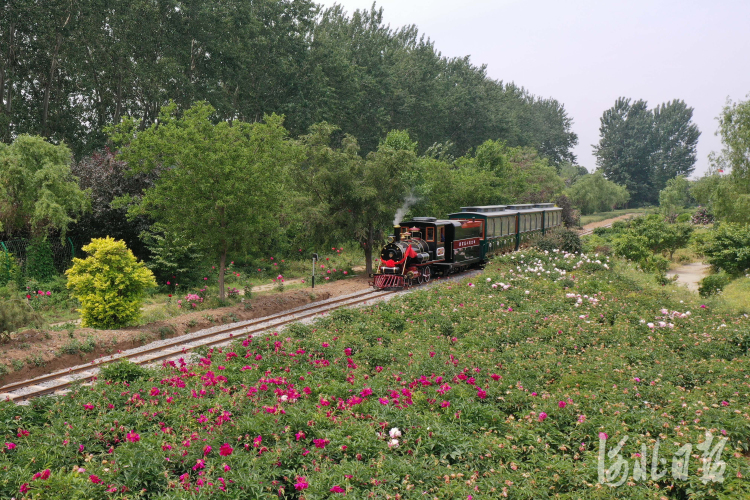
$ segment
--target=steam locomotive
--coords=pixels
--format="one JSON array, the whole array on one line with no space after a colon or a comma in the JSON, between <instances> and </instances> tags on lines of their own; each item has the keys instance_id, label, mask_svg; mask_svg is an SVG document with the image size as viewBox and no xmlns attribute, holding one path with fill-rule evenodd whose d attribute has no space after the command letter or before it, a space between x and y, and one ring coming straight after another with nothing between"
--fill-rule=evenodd
<instances>
[{"instance_id":1,"label":"steam locomotive","mask_svg":"<svg viewBox=\"0 0 750 500\"><path fill-rule=\"evenodd\" d=\"M371 275L373 279L371 285L379 289L397 289L429 281L434 276L444 276L474 267L483 267L492 256L517 250L530 244L538 237L561 225L561 210L552 203L539 204L502 205L462 207L460 212L449 214L448 220L439 220L434 217L415 217L408 221L403 221L394 226L394 233L382 250L377 271Z\"/></svg>"}]
</instances>

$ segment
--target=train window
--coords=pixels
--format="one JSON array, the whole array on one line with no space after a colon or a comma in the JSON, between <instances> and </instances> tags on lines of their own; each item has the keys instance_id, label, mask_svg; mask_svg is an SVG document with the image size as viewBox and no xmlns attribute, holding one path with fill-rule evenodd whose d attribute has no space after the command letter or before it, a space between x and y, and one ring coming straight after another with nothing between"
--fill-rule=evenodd
<instances>
[{"instance_id":1,"label":"train window","mask_svg":"<svg viewBox=\"0 0 750 500\"><path fill-rule=\"evenodd\" d=\"M401 227L401 233L403 234L407 232L408 232L408 228L406 227Z\"/></svg>"},{"instance_id":2,"label":"train window","mask_svg":"<svg viewBox=\"0 0 750 500\"><path fill-rule=\"evenodd\" d=\"M435 241L434 232L434 228L432 227L427 227L426 230L426 241L430 242L434 242Z\"/></svg>"},{"instance_id":3,"label":"train window","mask_svg":"<svg viewBox=\"0 0 750 500\"><path fill-rule=\"evenodd\" d=\"M445 242L445 227L443 226L442 225L439 229L439 234L440 242Z\"/></svg>"}]
</instances>

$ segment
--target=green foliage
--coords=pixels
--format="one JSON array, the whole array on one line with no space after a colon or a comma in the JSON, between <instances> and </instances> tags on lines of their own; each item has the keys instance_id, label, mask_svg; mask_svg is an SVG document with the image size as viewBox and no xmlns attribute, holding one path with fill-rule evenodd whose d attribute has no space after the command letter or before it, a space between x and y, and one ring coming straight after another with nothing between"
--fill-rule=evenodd
<instances>
[{"instance_id":1,"label":"green foliage","mask_svg":"<svg viewBox=\"0 0 750 500\"><path fill-rule=\"evenodd\" d=\"M707 276L700 281L699 289L699 293L702 297L706 297L720 293L731 281L731 276L723 272Z\"/></svg>"},{"instance_id":2,"label":"green foliage","mask_svg":"<svg viewBox=\"0 0 750 500\"><path fill-rule=\"evenodd\" d=\"M228 254L258 250L260 244L278 229L278 215L283 200L282 189L288 166L296 161L297 149L287 139L281 116L265 116L265 121L250 124L239 121L213 123L215 109L205 103L198 103L181 114L173 103L161 109L159 124L137 132L134 121L126 121L110 130L113 138L124 145L121 155L135 172L161 172L158 181L146 191L138 204L131 207L130 214L147 214L159 224L158 229L172 235L177 241L194 243L196 248L214 262L218 261L220 298L225 298L224 279Z\"/></svg>"},{"instance_id":3,"label":"green foliage","mask_svg":"<svg viewBox=\"0 0 750 500\"><path fill-rule=\"evenodd\" d=\"M630 195L625 187L617 184L604 178L601 172L597 172L582 177L566 191L566 195L570 198L573 204L580 210L583 215L587 215L597 212L609 211L622 206L630 200Z\"/></svg>"},{"instance_id":4,"label":"green foliage","mask_svg":"<svg viewBox=\"0 0 750 500\"><path fill-rule=\"evenodd\" d=\"M22 279L23 271L16 258L10 253L6 253L0 249L0 286L4 286L11 282L15 282L17 283Z\"/></svg>"},{"instance_id":5,"label":"green foliage","mask_svg":"<svg viewBox=\"0 0 750 500\"><path fill-rule=\"evenodd\" d=\"M685 176L678 176L667 181L666 187L659 192L659 202L660 208L664 216L668 218L677 216L677 213L691 202L690 189L690 183Z\"/></svg>"},{"instance_id":6,"label":"green foliage","mask_svg":"<svg viewBox=\"0 0 750 500\"><path fill-rule=\"evenodd\" d=\"M124 242L108 238L94 240L82 249L90 255L85 259L74 258L73 265L66 273L68 280L67 286L81 303L80 312L83 326L98 328L117 328L137 323L146 288L156 286L153 274L142 263L137 261Z\"/></svg>"},{"instance_id":7,"label":"green foliage","mask_svg":"<svg viewBox=\"0 0 750 500\"><path fill-rule=\"evenodd\" d=\"M125 359L104 365L100 370L99 375L102 379L114 382L124 382L131 383L148 376L149 372L146 368Z\"/></svg>"},{"instance_id":8,"label":"green foliage","mask_svg":"<svg viewBox=\"0 0 750 500\"><path fill-rule=\"evenodd\" d=\"M29 305L28 301L20 299L13 299L9 300L0 300L0 341L5 341L9 339L11 333L25 327L31 326L40 328L44 322L41 316Z\"/></svg>"},{"instance_id":9,"label":"green foliage","mask_svg":"<svg viewBox=\"0 0 750 500\"><path fill-rule=\"evenodd\" d=\"M708 173L696 182L691 192L699 203L707 205L718 219L728 222L750 224L750 100L734 103L728 101L719 118L719 134L723 145L721 153L710 153L709 158L711 167Z\"/></svg>"},{"instance_id":10,"label":"green foliage","mask_svg":"<svg viewBox=\"0 0 750 500\"><path fill-rule=\"evenodd\" d=\"M75 217L85 212L90 207L86 192L81 190L70 171L71 155L70 151L63 143L56 146L39 137L21 135L16 138L11 145L0 148L0 227L9 234L25 230L36 237L43 237L53 231L58 231L64 237L70 224L76 221Z\"/></svg>"},{"instance_id":11,"label":"green foliage","mask_svg":"<svg viewBox=\"0 0 750 500\"><path fill-rule=\"evenodd\" d=\"M649 248L649 240L644 236L626 232L613 237L613 245L615 254L621 256L634 262L639 263L643 266L652 254Z\"/></svg>"},{"instance_id":12,"label":"green foliage","mask_svg":"<svg viewBox=\"0 0 750 500\"><path fill-rule=\"evenodd\" d=\"M750 267L750 225L730 223L722 223L717 225L707 234L702 236L697 242L697 249L714 268L724 271L731 275L739 275L745 273Z\"/></svg>"},{"instance_id":13,"label":"green foliage","mask_svg":"<svg viewBox=\"0 0 750 500\"><path fill-rule=\"evenodd\" d=\"M159 224L154 224L149 231L143 233L142 237L150 255L146 265L154 274L159 284L163 285L167 282L187 285L198 282L201 273L200 264L204 257L202 253L198 251L198 245L188 237L167 232L158 232Z\"/></svg>"},{"instance_id":14,"label":"green foliage","mask_svg":"<svg viewBox=\"0 0 750 500\"><path fill-rule=\"evenodd\" d=\"M558 250L569 253L582 252L582 244L581 239L577 232L566 228L561 228L557 230L549 232L535 242L535 246L541 250L548 251Z\"/></svg>"},{"instance_id":15,"label":"green foliage","mask_svg":"<svg viewBox=\"0 0 750 500\"><path fill-rule=\"evenodd\" d=\"M612 108L605 111L601 119L600 140L594 147L597 164L606 178L627 188L632 200L637 206L657 202L658 193L665 187L668 180L678 176L687 176L693 171L696 160L696 146L700 132L692 120L693 109L680 100L663 103L650 111L643 99L633 102L628 98L620 97Z\"/></svg>"},{"instance_id":16,"label":"green foliage","mask_svg":"<svg viewBox=\"0 0 750 500\"><path fill-rule=\"evenodd\" d=\"M197 101L208 100L216 110L216 121L258 121L266 114L283 114L293 136L304 134L313 123L328 120L359 139L365 154L377 149L387 129L407 130L425 148L435 143L454 142L454 152L463 153L489 139L501 138L513 146L530 146L555 165L576 160L572 150L578 141L565 107L555 99L535 96L519 86L493 79L482 64L473 64L469 57L443 57L427 34L420 33L415 26L388 26L382 9L374 6L347 12L340 4L326 8L309 0L279 1L208 0L175 4L161 1L85 0L47 4L44 10L35 10L33 2L7 1L0 20L0 67L5 75L1 91L0 140L8 142L13 134L36 133L70 145L78 158L105 146L107 138L101 129L127 115L141 119L145 128L158 121L158 107L172 98L184 109ZM125 236L119 215L118 233Z\"/></svg>"},{"instance_id":17,"label":"green foliage","mask_svg":"<svg viewBox=\"0 0 750 500\"><path fill-rule=\"evenodd\" d=\"M51 245L47 238L41 238L31 241L26 248L26 277L41 281L46 281L52 279L57 273L54 263Z\"/></svg>"}]
</instances>

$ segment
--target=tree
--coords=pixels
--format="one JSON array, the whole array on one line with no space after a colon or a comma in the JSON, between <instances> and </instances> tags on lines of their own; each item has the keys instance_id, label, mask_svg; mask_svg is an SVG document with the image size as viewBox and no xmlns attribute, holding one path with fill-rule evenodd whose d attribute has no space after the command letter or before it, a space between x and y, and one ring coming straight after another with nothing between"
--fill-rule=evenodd
<instances>
[{"instance_id":1,"label":"tree","mask_svg":"<svg viewBox=\"0 0 750 500\"><path fill-rule=\"evenodd\" d=\"M634 203L639 204L656 203L658 191L664 188L668 180L679 175L687 176L693 171L696 159L696 145L700 133L695 124L691 123L693 110L679 99L665 103L650 111L645 101L639 100L632 103L630 99L619 98L613 107L605 111L601 119L599 143L594 148L597 164L606 178L627 188Z\"/></svg>"},{"instance_id":2,"label":"tree","mask_svg":"<svg viewBox=\"0 0 750 500\"><path fill-rule=\"evenodd\" d=\"M123 145L121 156L135 173L159 172L159 178L131 208L132 215L146 213L164 230L194 243L207 257L219 260L219 296L225 298L224 279L228 253L256 250L265 246L267 237L277 228L286 170L297 158L296 147L287 139L281 116L266 116L264 123L249 124L238 121L213 123L211 119L215 109L206 103L198 103L181 114L173 103L163 108L156 123L139 132L136 121L127 120L111 130L112 138Z\"/></svg>"},{"instance_id":3,"label":"tree","mask_svg":"<svg viewBox=\"0 0 750 500\"><path fill-rule=\"evenodd\" d=\"M71 174L71 153L65 144L55 145L51 144L40 137L21 135L9 146L0 143L0 223L8 235L18 232L24 232L34 238L43 238L56 230L64 237L70 225L76 222L76 217L87 211L90 205L88 197L89 191L80 190L76 177Z\"/></svg>"},{"instance_id":4,"label":"tree","mask_svg":"<svg viewBox=\"0 0 750 500\"><path fill-rule=\"evenodd\" d=\"M677 211L686 207L691 202L690 191L690 183L684 176L678 176L668 181L666 186L659 194L659 202L662 213L668 218L672 218L676 217Z\"/></svg>"},{"instance_id":5,"label":"tree","mask_svg":"<svg viewBox=\"0 0 750 500\"><path fill-rule=\"evenodd\" d=\"M719 133L723 146L721 153L713 153L709 154L710 166L709 172L695 183L692 193L700 203L709 204L718 218L728 222L743 223L750 223L750 100L736 103L728 102L719 117Z\"/></svg>"},{"instance_id":6,"label":"tree","mask_svg":"<svg viewBox=\"0 0 750 500\"><path fill-rule=\"evenodd\" d=\"M359 147L356 140L350 135L345 135L341 140L341 147L335 148L331 144L339 129L327 123L320 123L311 127L310 133L301 138L306 157L292 174L298 193L309 192L311 197L298 197L306 220L307 234L319 233L330 238L343 237L356 241L363 249L366 261L366 273L372 273L373 248L384 239L385 234L391 227L394 216L408 194L406 179L411 177L416 158L416 145L405 131L391 131L376 150L363 159L358 155Z\"/></svg>"},{"instance_id":7,"label":"tree","mask_svg":"<svg viewBox=\"0 0 750 500\"><path fill-rule=\"evenodd\" d=\"M80 301L82 326L98 328L117 328L134 324L140 316L143 297L147 288L157 286L153 275L142 262L139 262L123 242L109 238L93 239L83 250L90 255L85 259L74 258L72 267L65 272L68 277L67 288L71 289L74 297Z\"/></svg>"},{"instance_id":8,"label":"tree","mask_svg":"<svg viewBox=\"0 0 750 500\"><path fill-rule=\"evenodd\" d=\"M575 206L580 209L582 214L586 215L596 212L608 211L625 204L631 196L624 187L604 178L601 172L597 172L582 177L565 192Z\"/></svg>"}]
</instances>

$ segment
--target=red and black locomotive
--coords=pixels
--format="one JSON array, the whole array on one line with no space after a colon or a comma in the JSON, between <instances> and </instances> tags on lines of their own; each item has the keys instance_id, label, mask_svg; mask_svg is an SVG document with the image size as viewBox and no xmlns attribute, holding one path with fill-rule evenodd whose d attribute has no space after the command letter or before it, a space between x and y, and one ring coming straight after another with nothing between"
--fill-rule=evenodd
<instances>
[{"instance_id":1,"label":"red and black locomotive","mask_svg":"<svg viewBox=\"0 0 750 500\"><path fill-rule=\"evenodd\" d=\"M491 256L516 250L529 244L540 235L559 226L561 222L560 209L551 203L524 205L462 207L461 212L450 214L449 219L439 220L434 217L416 217L394 226L394 233L381 251L378 269L373 275L373 286L380 289L393 288L403 288L428 281L434 276L442 276L462 271L470 267L483 267Z\"/></svg>"}]
</instances>

